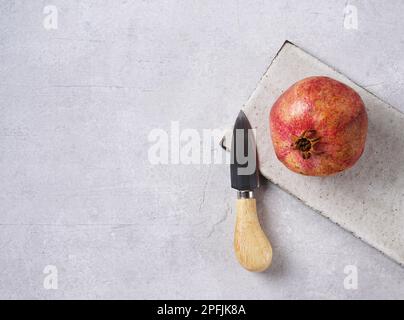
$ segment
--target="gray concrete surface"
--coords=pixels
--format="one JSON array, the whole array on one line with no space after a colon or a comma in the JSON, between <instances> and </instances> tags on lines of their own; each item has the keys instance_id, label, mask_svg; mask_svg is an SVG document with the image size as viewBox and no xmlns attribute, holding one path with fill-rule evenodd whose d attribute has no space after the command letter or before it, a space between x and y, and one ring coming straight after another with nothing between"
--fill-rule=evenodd
<instances>
[{"instance_id":1,"label":"gray concrete surface","mask_svg":"<svg viewBox=\"0 0 404 320\"><path fill-rule=\"evenodd\" d=\"M274 265L264 274L250 274L238 266L232 253L232 235L234 224L234 191L230 189L227 165L152 165L148 159L148 134L155 128L169 130L171 121L179 121L181 128L199 129L223 127L232 122L284 40L288 39L342 72L403 112L404 50L403 1L176 1L83 1L2 1L0 8L0 297L46 299L83 298L201 298L218 299L339 298L404 298L404 269L271 184L264 185L259 192L260 216L274 246ZM43 7L54 4L58 10L58 28L52 31L43 27ZM358 29L344 29L344 6L354 4L358 12ZM358 289L344 289L344 267L354 264L358 271ZM54 265L58 272L57 289L46 289L44 267Z\"/></svg>"}]
</instances>

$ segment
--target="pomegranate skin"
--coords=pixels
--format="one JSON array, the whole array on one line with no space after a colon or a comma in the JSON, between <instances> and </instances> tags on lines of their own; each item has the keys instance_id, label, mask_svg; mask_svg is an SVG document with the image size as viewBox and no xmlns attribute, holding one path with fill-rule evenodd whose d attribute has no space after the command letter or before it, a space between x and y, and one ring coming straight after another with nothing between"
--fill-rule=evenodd
<instances>
[{"instance_id":1,"label":"pomegranate skin","mask_svg":"<svg viewBox=\"0 0 404 320\"><path fill-rule=\"evenodd\" d=\"M328 77L316 76L303 79L294 84L281 95L274 104L270 112L270 127L272 141L277 158L289 169L300 174L312 176L325 176L335 174L353 166L363 153L367 134L368 120L364 104L361 98L353 89L342 83Z\"/></svg>"}]
</instances>

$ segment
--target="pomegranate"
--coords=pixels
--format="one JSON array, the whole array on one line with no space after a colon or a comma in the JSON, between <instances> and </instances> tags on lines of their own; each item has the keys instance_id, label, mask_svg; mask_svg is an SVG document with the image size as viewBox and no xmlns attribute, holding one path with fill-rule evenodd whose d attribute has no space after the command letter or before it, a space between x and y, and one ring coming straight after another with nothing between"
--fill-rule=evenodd
<instances>
[{"instance_id":1,"label":"pomegranate","mask_svg":"<svg viewBox=\"0 0 404 320\"><path fill-rule=\"evenodd\" d=\"M289 169L298 173L311 176L326 176L340 172L354 165L363 153L366 139L368 123L367 115L363 101L353 89L342 83L328 77L316 76L303 79L294 84L281 95L274 104L270 112L270 125L272 140L277 158Z\"/></svg>"}]
</instances>

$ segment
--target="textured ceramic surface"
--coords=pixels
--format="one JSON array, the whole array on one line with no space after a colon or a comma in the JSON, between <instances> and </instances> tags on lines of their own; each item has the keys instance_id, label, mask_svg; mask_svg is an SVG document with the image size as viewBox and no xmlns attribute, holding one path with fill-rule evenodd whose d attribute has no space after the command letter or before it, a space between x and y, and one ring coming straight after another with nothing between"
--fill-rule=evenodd
<instances>
[{"instance_id":1,"label":"textured ceramic surface","mask_svg":"<svg viewBox=\"0 0 404 320\"><path fill-rule=\"evenodd\" d=\"M270 180L292 194L311 207L400 263L404 265L404 161L404 138L402 131L404 124L404 115L361 87L355 84L344 76L291 43L285 43L243 109L256 131L261 173ZM324 75L341 81L356 90L364 101L369 116L369 129L365 152L353 168L331 177L309 177L296 174L285 168L276 157L269 136L269 110L279 95L294 83L306 77ZM226 138L225 146L230 139Z\"/></svg>"}]
</instances>

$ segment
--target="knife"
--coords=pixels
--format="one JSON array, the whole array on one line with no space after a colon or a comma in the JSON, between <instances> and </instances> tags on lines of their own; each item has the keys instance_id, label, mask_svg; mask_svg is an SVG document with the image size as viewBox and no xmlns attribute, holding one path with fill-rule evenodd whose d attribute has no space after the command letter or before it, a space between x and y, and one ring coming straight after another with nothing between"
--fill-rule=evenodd
<instances>
[{"instance_id":1,"label":"knife","mask_svg":"<svg viewBox=\"0 0 404 320\"><path fill-rule=\"evenodd\" d=\"M264 271L270 266L272 259L272 248L268 239L262 229L257 215L256 202L254 195L254 190L259 187L259 181L256 145L253 131L251 125L243 111L240 111L234 126L232 139L230 171L231 177L231 187L237 190L236 215L236 222L234 238L234 248L237 259L242 266L249 271L258 272Z\"/></svg>"}]
</instances>

